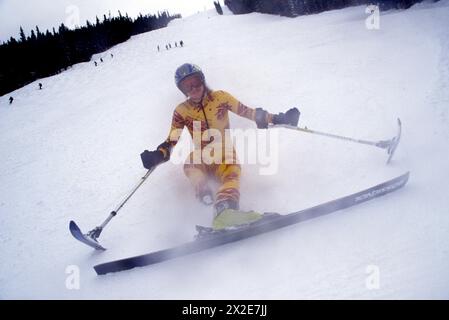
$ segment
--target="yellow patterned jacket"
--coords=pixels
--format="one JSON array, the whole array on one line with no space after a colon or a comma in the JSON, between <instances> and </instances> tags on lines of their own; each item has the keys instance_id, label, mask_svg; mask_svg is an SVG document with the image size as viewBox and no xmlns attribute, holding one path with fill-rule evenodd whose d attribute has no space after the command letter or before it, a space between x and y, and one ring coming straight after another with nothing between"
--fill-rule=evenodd
<instances>
[{"instance_id":1,"label":"yellow patterned jacket","mask_svg":"<svg viewBox=\"0 0 449 320\"><path fill-rule=\"evenodd\" d=\"M230 128L228 111L230 111L238 115L246 118L255 121L256 110L246 106L225 91L212 91L208 90L201 103L197 104L190 100L187 100L176 107L173 114L169 136L157 149L164 153L164 158L168 159L172 149L176 144L181 134L183 127L187 128L193 140L196 150L201 144L201 149L212 143L218 143L224 141L216 141L215 137L205 138L204 132L209 129L213 129L218 130L223 139L227 136L225 130ZM268 123L271 123L273 115L268 113L267 118ZM197 134L194 134L194 126L196 129ZM201 135L199 135L199 129L201 129Z\"/></svg>"}]
</instances>

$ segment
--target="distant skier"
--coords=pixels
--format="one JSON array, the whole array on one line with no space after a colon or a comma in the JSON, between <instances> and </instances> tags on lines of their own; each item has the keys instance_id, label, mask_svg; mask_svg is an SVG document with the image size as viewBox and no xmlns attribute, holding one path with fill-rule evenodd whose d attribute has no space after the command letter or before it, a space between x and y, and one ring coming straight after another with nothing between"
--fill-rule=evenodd
<instances>
[{"instance_id":1,"label":"distant skier","mask_svg":"<svg viewBox=\"0 0 449 320\"><path fill-rule=\"evenodd\" d=\"M177 42L175 42L175 47L177 47Z\"/></svg>"},{"instance_id":2,"label":"distant skier","mask_svg":"<svg viewBox=\"0 0 449 320\"><path fill-rule=\"evenodd\" d=\"M114 57L115 56L111 53L110 55L112 59Z\"/></svg>"},{"instance_id":3,"label":"distant skier","mask_svg":"<svg viewBox=\"0 0 449 320\"><path fill-rule=\"evenodd\" d=\"M184 43L181 39L180 44L180 46L183 47Z\"/></svg>"},{"instance_id":4,"label":"distant skier","mask_svg":"<svg viewBox=\"0 0 449 320\"><path fill-rule=\"evenodd\" d=\"M94 61L94 65L97 66L98 65L96 61Z\"/></svg>"},{"instance_id":5,"label":"distant skier","mask_svg":"<svg viewBox=\"0 0 449 320\"><path fill-rule=\"evenodd\" d=\"M39 83L39 90L42 90L42 83Z\"/></svg>"},{"instance_id":6,"label":"distant skier","mask_svg":"<svg viewBox=\"0 0 449 320\"><path fill-rule=\"evenodd\" d=\"M157 49L159 53L160 51L160 46L158 44Z\"/></svg>"},{"instance_id":7,"label":"distant skier","mask_svg":"<svg viewBox=\"0 0 449 320\"><path fill-rule=\"evenodd\" d=\"M100 59L100 60L103 64L103 59L101 58Z\"/></svg>"},{"instance_id":8,"label":"distant skier","mask_svg":"<svg viewBox=\"0 0 449 320\"><path fill-rule=\"evenodd\" d=\"M166 50L168 50L168 45L164 46L166 47Z\"/></svg>"},{"instance_id":9,"label":"distant skier","mask_svg":"<svg viewBox=\"0 0 449 320\"><path fill-rule=\"evenodd\" d=\"M14 99L12 96L10 96L9 101L10 104L12 104Z\"/></svg>"},{"instance_id":10,"label":"distant skier","mask_svg":"<svg viewBox=\"0 0 449 320\"><path fill-rule=\"evenodd\" d=\"M171 45L171 43L168 44L170 49L172 48Z\"/></svg>"},{"instance_id":11,"label":"distant skier","mask_svg":"<svg viewBox=\"0 0 449 320\"><path fill-rule=\"evenodd\" d=\"M176 144L183 128L186 127L194 140L195 150L189 156L184 165L184 172L191 182L195 190L196 196L203 203L209 205L214 204L214 215L213 226L217 229L249 222L261 219L260 213L239 211L240 192L239 192L241 168L238 162L234 147L224 143L226 137L225 130L230 128L228 111L256 122L258 128L267 128L269 123L297 125L299 117L299 109L293 108L284 113L271 114L261 108L254 109L246 106L225 91L212 91L206 84L205 77L201 69L194 64L186 63L177 68L175 75L176 86L183 92L187 99L176 107L173 114L170 132L168 138L153 151L146 150L140 155L145 169L150 169L159 164L169 160L172 149ZM222 150L220 160L212 162L201 153L205 147ZM213 194L208 182L212 178L216 179L220 184L214 200ZM221 142L213 136L208 135L207 129L217 129L221 134ZM206 135L210 138L205 141L197 141ZM201 132L194 135L194 128Z\"/></svg>"}]
</instances>

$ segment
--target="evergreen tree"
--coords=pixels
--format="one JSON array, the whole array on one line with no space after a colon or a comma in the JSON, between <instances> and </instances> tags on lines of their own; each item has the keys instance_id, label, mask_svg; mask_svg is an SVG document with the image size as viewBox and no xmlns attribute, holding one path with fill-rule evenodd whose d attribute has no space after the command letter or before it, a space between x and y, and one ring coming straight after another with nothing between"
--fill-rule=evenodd
<instances>
[{"instance_id":1,"label":"evergreen tree","mask_svg":"<svg viewBox=\"0 0 449 320\"><path fill-rule=\"evenodd\" d=\"M31 34L30 39L32 41L36 41L37 38L34 31L35 30L31 30Z\"/></svg>"},{"instance_id":2,"label":"evergreen tree","mask_svg":"<svg viewBox=\"0 0 449 320\"><path fill-rule=\"evenodd\" d=\"M218 14L221 15L223 15L223 11L221 6L218 0L216 3L214 0L214 5Z\"/></svg>"},{"instance_id":3,"label":"evergreen tree","mask_svg":"<svg viewBox=\"0 0 449 320\"><path fill-rule=\"evenodd\" d=\"M38 26L36 26L36 37L39 38L42 36L44 35L40 32L40 31Z\"/></svg>"},{"instance_id":4,"label":"evergreen tree","mask_svg":"<svg viewBox=\"0 0 449 320\"><path fill-rule=\"evenodd\" d=\"M27 42L26 41L26 37L24 31L22 27L20 27L20 41L23 43Z\"/></svg>"}]
</instances>

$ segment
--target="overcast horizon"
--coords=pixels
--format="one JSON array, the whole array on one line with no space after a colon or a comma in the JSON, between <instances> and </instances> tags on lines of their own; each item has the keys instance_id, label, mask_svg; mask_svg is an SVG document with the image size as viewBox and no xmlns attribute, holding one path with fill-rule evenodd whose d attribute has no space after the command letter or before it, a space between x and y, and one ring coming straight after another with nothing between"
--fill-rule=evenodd
<instances>
[{"instance_id":1,"label":"overcast horizon","mask_svg":"<svg viewBox=\"0 0 449 320\"><path fill-rule=\"evenodd\" d=\"M53 26L56 30L63 23L70 28L77 26L84 26L87 20L94 22L97 15L101 20L104 14L108 15L117 16L119 9L123 15L127 14L133 18L137 17L139 13L146 14L156 14L159 12L168 11L171 15L180 14L184 17L204 10L213 8L213 0L192 0L187 2L180 0L129 0L125 2L118 0L97 0L94 2L86 0L34 0L31 6L27 0L0 0L0 43L6 42L12 37L19 40L19 35L20 27L22 26L26 35L30 35L31 30L35 30L37 25L42 33L48 30L52 31Z\"/></svg>"}]
</instances>

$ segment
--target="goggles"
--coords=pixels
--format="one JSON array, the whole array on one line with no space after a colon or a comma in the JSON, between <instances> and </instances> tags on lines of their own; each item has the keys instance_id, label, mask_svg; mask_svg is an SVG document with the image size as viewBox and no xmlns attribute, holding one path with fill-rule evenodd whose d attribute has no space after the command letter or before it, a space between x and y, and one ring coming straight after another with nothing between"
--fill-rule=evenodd
<instances>
[{"instance_id":1,"label":"goggles","mask_svg":"<svg viewBox=\"0 0 449 320\"><path fill-rule=\"evenodd\" d=\"M180 89L185 93L189 93L193 91L195 89L200 87L205 84L204 83L199 75L192 75L183 80L180 84Z\"/></svg>"}]
</instances>

